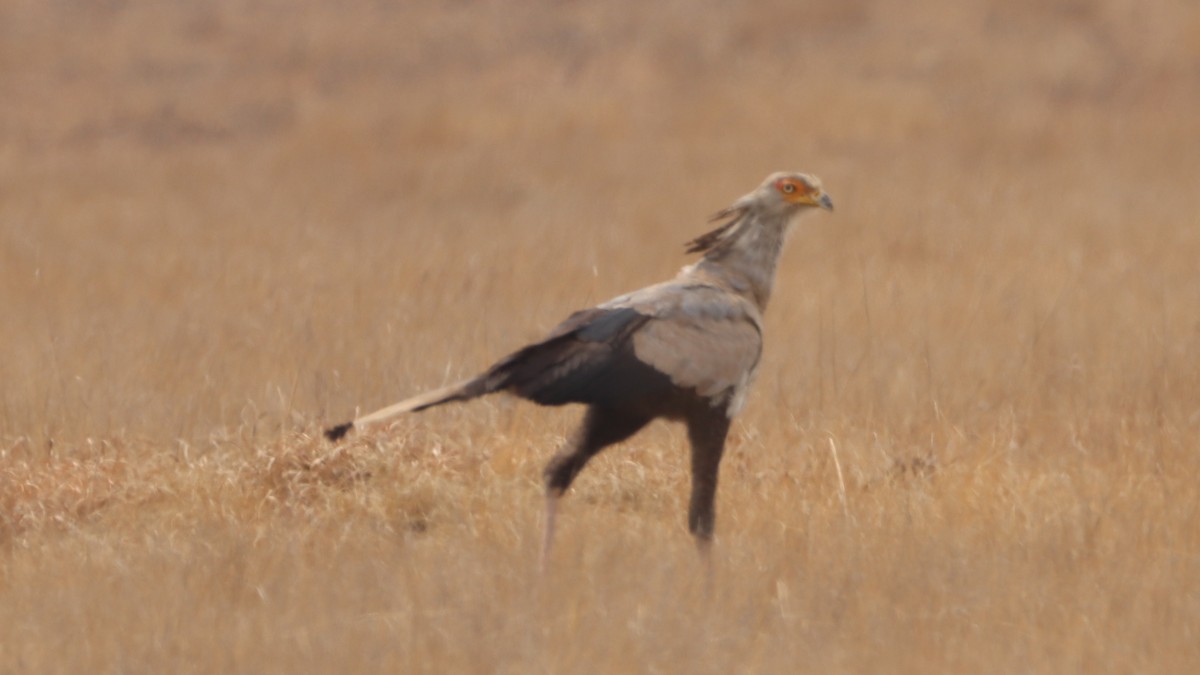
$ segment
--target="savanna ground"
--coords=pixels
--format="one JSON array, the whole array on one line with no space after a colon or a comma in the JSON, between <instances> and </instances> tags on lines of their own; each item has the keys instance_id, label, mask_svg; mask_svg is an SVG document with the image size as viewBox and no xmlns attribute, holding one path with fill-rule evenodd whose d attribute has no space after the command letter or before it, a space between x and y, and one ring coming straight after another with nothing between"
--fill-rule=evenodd
<instances>
[{"instance_id":1,"label":"savanna ground","mask_svg":"<svg viewBox=\"0 0 1200 675\"><path fill-rule=\"evenodd\" d=\"M0 20L0 672L780 673L785 672L1187 672L1200 667L1200 14L1195 2L764 2L158 3L3 0ZM423 414L333 448L318 437L321 426L466 375L549 328L569 311L673 274L708 216L779 168L820 174L838 209L803 221L783 260L756 391L734 430L723 471L711 596L684 526L688 466L681 430L662 423L594 461L569 493L549 574L535 574L541 512L540 470L578 415L500 397Z\"/></svg>"}]
</instances>

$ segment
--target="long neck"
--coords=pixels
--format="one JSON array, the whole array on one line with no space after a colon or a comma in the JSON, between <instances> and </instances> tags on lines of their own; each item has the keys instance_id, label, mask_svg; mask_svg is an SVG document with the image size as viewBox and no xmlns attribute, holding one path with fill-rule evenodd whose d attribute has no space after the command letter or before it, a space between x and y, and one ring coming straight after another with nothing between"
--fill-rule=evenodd
<instances>
[{"instance_id":1,"label":"long neck","mask_svg":"<svg viewBox=\"0 0 1200 675\"><path fill-rule=\"evenodd\" d=\"M785 216L764 216L757 214L747 214L744 221L737 225L737 230L725 241L707 251L702 259L693 266L694 272L713 278L754 302L760 312L765 312L773 287L778 260L792 219Z\"/></svg>"}]
</instances>

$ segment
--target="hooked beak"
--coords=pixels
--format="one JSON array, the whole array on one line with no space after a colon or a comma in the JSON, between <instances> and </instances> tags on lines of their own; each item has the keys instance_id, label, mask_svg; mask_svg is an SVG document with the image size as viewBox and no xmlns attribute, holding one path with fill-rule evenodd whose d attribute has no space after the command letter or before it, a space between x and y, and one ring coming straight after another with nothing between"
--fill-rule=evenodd
<instances>
[{"instance_id":1,"label":"hooked beak","mask_svg":"<svg viewBox=\"0 0 1200 675\"><path fill-rule=\"evenodd\" d=\"M828 194L822 194L818 200L818 205L823 208L832 212L833 210L833 202Z\"/></svg>"}]
</instances>

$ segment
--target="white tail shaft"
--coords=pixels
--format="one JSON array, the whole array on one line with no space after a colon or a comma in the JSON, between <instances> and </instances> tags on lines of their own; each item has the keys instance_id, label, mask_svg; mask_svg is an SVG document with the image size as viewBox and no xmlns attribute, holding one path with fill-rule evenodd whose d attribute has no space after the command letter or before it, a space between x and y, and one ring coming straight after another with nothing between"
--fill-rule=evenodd
<instances>
[{"instance_id":1,"label":"white tail shaft","mask_svg":"<svg viewBox=\"0 0 1200 675\"><path fill-rule=\"evenodd\" d=\"M470 386L475 380L469 380L411 397L358 418L352 421L326 429L324 433L329 440L336 441L353 429L361 431L371 426L379 424L404 413L418 411L443 403L473 397L469 392Z\"/></svg>"}]
</instances>

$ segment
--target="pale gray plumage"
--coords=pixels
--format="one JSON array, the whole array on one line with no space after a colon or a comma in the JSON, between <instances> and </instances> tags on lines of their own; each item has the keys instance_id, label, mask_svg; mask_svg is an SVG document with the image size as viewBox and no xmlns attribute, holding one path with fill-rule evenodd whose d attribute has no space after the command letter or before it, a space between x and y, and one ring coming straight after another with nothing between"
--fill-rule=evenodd
<instances>
[{"instance_id":1,"label":"pale gray plumage","mask_svg":"<svg viewBox=\"0 0 1200 675\"><path fill-rule=\"evenodd\" d=\"M542 340L509 355L475 378L406 400L326 431L331 440L403 413L505 390L543 405L587 404L585 420L568 445L552 459L545 472L548 497L544 552L548 551L554 528L555 504L587 461L606 446L631 436L656 417L684 420L692 446L693 489L688 526L704 549L713 532L713 505L719 464L730 420L741 409L762 353L763 314L770 298L779 255L796 216L811 207L833 209L817 178L799 173L777 173L713 218L725 223L689 243L689 252L703 253L701 260L682 269L675 279L635 291L572 315Z\"/></svg>"}]
</instances>

